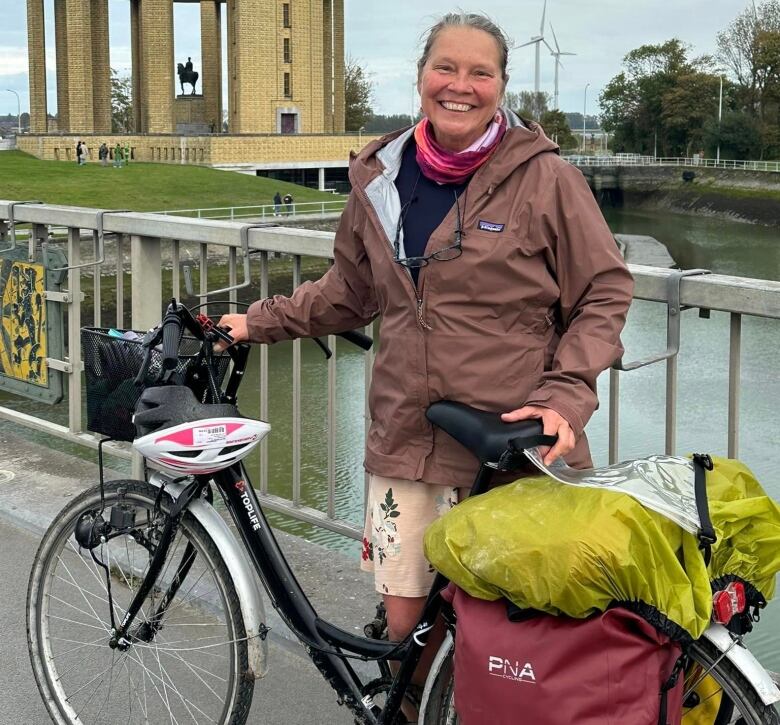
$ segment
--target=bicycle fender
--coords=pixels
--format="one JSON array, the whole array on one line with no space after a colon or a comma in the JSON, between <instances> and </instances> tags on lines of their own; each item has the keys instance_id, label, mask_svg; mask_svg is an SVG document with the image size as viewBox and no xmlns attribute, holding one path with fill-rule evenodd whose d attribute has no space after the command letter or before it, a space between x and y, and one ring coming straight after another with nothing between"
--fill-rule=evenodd
<instances>
[{"instance_id":1,"label":"bicycle fender","mask_svg":"<svg viewBox=\"0 0 780 725\"><path fill-rule=\"evenodd\" d=\"M187 510L195 517L215 543L228 569L237 592L247 637L248 655L248 676L258 680L264 677L268 669L267 655L268 647L265 637L266 629L266 616L262 597L252 568L242 548L219 513L205 501L198 499L190 503ZM151 484L160 488L165 483L165 489L175 500L185 487L160 473L154 473L148 478Z\"/></svg>"},{"instance_id":2,"label":"bicycle fender","mask_svg":"<svg viewBox=\"0 0 780 725\"><path fill-rule=\"evenodd\" d=\"M780 701L780 691L772 678L771 674L759 663L751 652L743 646L735 644L728 631L722 624L711 624L702 636L707 639L733 663L752 685L764 704L768 706Z\"/></svg>"},{"instance_id":3,"label":"bicycle fender","mask_svg":"<svg viewBox=\"0 0 780 725\"><path fill-rule=\"evenodd\" d=\"M454 640L451 632L448 630L443 641L432 662L430 670L426 680L419 708L419 714L418 725L425 725L425 717L432 688L440 676L442 667L448 658L452 656L454 648Z\"/></svg>"}]
</instances>

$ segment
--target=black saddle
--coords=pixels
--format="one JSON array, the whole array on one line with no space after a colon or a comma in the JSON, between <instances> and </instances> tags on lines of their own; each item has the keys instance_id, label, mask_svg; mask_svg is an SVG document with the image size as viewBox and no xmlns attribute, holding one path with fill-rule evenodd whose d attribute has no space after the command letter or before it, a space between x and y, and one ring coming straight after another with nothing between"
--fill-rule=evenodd
<instances>
[{"instance_id":1,"label":"black saddle","mask_svg":"<svg viewBox=\"0 0 780 725\"><path fill-rule=\"evenodd\" d=\"M433 404L426 410L426 417L433 424L443 430L468 449L478 458L480 464L491 463L498 463L513 453L521 453L525 449L541 445L550 446L557 442L557 436L544 435L541 420L525 420L513 423L506 423L501 420L500 414L483 411L461 403L444 400Z\"/></svg>"}]
</instances>

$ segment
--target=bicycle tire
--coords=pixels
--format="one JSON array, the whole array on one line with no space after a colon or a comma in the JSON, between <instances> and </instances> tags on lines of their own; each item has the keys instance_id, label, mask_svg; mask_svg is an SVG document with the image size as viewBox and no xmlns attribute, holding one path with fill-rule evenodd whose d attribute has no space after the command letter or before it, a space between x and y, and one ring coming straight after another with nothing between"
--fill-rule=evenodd
<instances>
[{"instance_id":1,"label":"bicycle tire","mask_svg":"<svg viewBox=\"0 0 780 725\"><path fill-rule=\"evenodd\" d=\"M110 621L105 572L75 540L74 528L81 515L101 508L100 487L92 487L76 498L57 515L43 537L33 563L28 586L27 609L27 633L32 666L38 688L52 720L59 725L88 725L109 722L193 722L203 717L220 725L243 725L248 719L255 679L247 676L248 660L245 626L233 581L217 547L200 523L189 512L184 512L158 582L135 621L140 624L174 575L176 562L184 560L194 550L193 564L162 620L162 628L147 642L136 638L125 653L109 647ZM134 536L121 534L95 548L97 558L108 565L116 620L120 619L152 553ZM160 517L153 512L159 489L144 481L122 480L105 483L105 511L121 500L135 512L135 523L145 511L148 536L146 542L151 548ZM160 511L166 513L172 501L165 493L160 500ZM178 556L184 541L184 554Z\"/></svg>"},{"instance_id":2,"label":"bicycle tire","mask_svg":"<svg viewBox=\"0 0 780 725\"><path fill-rule=\"evenodd\" d=\"M726 722L741 725L780 725L780 714L774 705L765 705L758 694L745 677L729 659L721 657L722 653L708 640L702 638L691 646L689 653L693 660L710 673L734 704L734 715ZM459 721L454 706L454 670L453 665L454 645L452 641L446 641L441 647L450 649L440 660L440 666L429 674L431 681L423 699L421 725L457 725Z\"/></svg>"}]
</instances>

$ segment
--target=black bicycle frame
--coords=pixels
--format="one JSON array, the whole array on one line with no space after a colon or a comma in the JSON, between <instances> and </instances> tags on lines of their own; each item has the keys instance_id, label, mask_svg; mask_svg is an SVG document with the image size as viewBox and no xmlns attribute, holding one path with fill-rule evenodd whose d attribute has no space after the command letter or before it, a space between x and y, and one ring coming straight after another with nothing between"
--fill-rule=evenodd
<instances>
[{"instance_id":1,"label":"black bicycle frame","mask_svg":"<svg viewBox=\"0 0 780 725\"><path fill-rule=\"evenodd\" d=\"M310 658L339 696L339 700L365 723L372 725L389 725L396 717L431 630L441 608L441 599L438 594L448 581L441 575L437 575L427 599L420 621L408 638L401 643L394 643L355 636L319 618L314 608L295 577L274 536L243 466L239 464L213 475L213 479L222 495L246 548L275 608L304 645ZM342 649L370 659L390 659L400 661L400 666L391 686L384 706L378 715L373 712L373 701L362 693L363 684L343 654ZM482 465L472 490L477 494L485 489L492 477L493 470Z\"/></svg>"}]
</instances>

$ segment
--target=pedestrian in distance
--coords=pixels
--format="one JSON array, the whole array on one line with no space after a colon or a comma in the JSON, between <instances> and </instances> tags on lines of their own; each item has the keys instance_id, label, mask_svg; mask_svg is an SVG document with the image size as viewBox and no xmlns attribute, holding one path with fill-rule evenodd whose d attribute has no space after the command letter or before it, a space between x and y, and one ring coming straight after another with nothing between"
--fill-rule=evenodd
<instances>
[{"instance_id":1,"label":"pedestrian in distance","mask_svg":"<svg viewBox=\"0 0 780 725\"><path fill-rule=\"evenodd\" d=\"M78 140L76 146L76 157L77 165L81 165L82 161L83 145L81 140Z\"/></svg>"},{"instance_id":2,"label":"pedestrian in distance","mask_svg":"<svg viewBox=\"0 0 780 725\"><path fill-rule=\"evenodd\" d=\"M129 164L132 157L130 143L126 143L124 147L123 160L125 164Z\"/></svg>"},{"instance_id":3,"label":"pedestrian in distance","mask_svg":"<svg viewBox=\"0 0 780 725\"><path fill-rule=\"evenodd\" d=\"M273 198L274 212L275 217L281 216L281 210L282 198L278 190L277 190Z\"/></svg>"},{"instance_id":4,"label":"pedestrian in distance","mask_svg":"<svg viewBox=\"0 0 780 725\"><path fill-rule=\"evenodd\" d=\"M622 355L620 336L632 296L633 281L582 173L559 157L559 149L536 122L523 120L501 104L507 84L508 42L505 33L484 14L448 13L430 29L416 71L423 116L419 123L369 143L350 164L352 189L334 239L334 264L319 280L301 285L288 297L276 296L254 302L245 314L227 314L220 319L237 341L272 343L296 337L315 337L363 327L379 318L382 344L376 355L369 394L370 426L366 439L365 464L369 482L361 568L373 572L376 590L384 596L390 640L401 641L418 622L434 575L423 553L422 538L426 526L459 501L460 489L471 485L479 463L449 435L433 428L424 415L429 404L446 398L500 414L505 422L539 418L546 434L557 434L558 443L543 452L547 466L560 456L575 468L592 466L584 428L597 406L596 377ZM421 684L436 650L433 632L414 679Z\"/></svg>"},{"instance_id":5,"label":"pedestrian in distance","mask_svg":"<svg viewBox=\"0 0 780 725\"><path fill-rule=\"evenodd\" d=\"M121 143L117 143L114 149L114 158L113 163L114 167L118 168L122 167L123 154L123 150L120 144Z\"/></svg>"},{"instance_id":6,"label":"pedestrian in distance","mask_svg":"<svg viewBox=\"0 0 780 725\"><path fill-rule=\"evenodd\" d=\"M108 158L109 154L109 150L105 142L102 142L99 148L99 152L98 153L100 162L102 166L107 166Z\"/></svg>"},{"instance_id":7,"label":"pedestrian in distance","mask_svg":"<svg viewBox=\"0 0 780 725\"><path fill-rule=\"evenodd\" d=\"M291 194L287 193L283 198L286 210L286 215L289 216L293 213L293 198Z\"/></svg>"}]
</instances>

